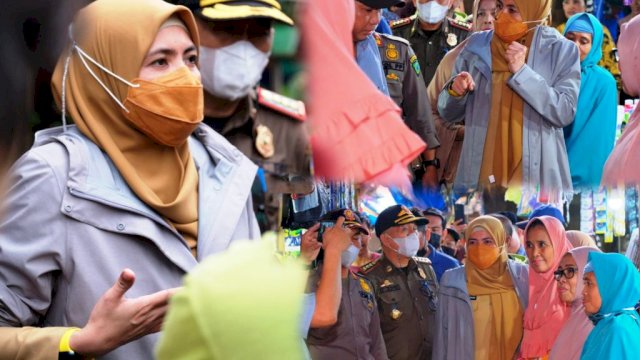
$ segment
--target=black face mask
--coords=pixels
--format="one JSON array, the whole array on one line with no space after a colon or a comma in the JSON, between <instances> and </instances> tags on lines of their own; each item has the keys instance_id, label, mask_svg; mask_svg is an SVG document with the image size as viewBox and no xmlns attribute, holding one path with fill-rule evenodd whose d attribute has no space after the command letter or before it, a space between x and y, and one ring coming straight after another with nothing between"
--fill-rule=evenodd
<instances>
[{"instance_id":1,"label":"black face mask","mask_svg":"<svg viewBox=\"0 0 640 360\"><path fill-rule=\"evenodd\" d=\"M452 257L455 257L456 250L450 247L446 246L442 246L441 249L444 253Z\"/></svg>"},{"instance_id":2,"label":"black face mask","mask_svg":"<svg viewBox=\"0 0 640 360\"><path fill-rule=\"evenodd\" d=\"M430 237L429 242L431 245L437 249L440 247L441 237L441 235L437 234L432 232Z\"/></svg>"}]
</instances>

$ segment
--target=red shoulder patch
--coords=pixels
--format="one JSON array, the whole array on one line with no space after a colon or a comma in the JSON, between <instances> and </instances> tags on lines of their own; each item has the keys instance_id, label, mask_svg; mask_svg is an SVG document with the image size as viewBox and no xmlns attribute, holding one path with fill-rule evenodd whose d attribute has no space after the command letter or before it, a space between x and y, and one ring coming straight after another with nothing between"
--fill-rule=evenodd
<instances>
[{"instance_id":1,"label":"red shoulder patch","mask_svg":"<svg viewBox=\"0 0 640 360\"><path fill-rule=\"evenodd\" d=\"M261 87L258 87L257 91L258 97L258 103L263 106L265 106L275 111L300 121L306 121L306 109L304 103L298 100L292 99Z\"/></svg>"}]
</instances>

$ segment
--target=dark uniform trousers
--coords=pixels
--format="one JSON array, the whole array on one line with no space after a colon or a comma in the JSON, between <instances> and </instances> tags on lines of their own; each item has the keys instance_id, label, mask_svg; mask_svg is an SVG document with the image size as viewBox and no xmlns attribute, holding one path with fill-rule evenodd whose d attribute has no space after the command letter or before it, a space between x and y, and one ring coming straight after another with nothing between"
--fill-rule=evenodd
<instances>
[{"instance_id":1,"label":"dark uniform trousers","mask_svg":"<svg viewBox=\"0 0 640 360\"><path fill-rule=\"evenodd\" d=\"M342 283L342 295L337 323L332 326L324 328L310 328L306 342L313 360L347 360L351 359L358 360L374 360L387 359L385 344L382 336L373 288L369 280L360 275L350 272L347 277ZM321 273L321 269L317 269L310 277L310 290L315 291L319 274Z\"/></svg>"},{"instance_id":2,"label":"dark uniform trousers","mask_svg":"<svg viewBox=\"0 0 640 360\"><path fill-rule=\"evenodd\" d=\"M426 88L433 78L439 64L446 53L468 37L470 33L471 27L468 23L453 19L448 17L444 19L440 27L436 30L432 32L427 32L421 29L419 20L415 14L411 17L394 21L390 24L394 35L401 37L409 41L418 58L419 64L423 72L423 77Z\"/></svg>"},{"instance_id":3,"label":"dark uniform trousers","mask_svg":"<svg viewBox=\"0 0 640 360\"><path fill-rule=\"evenodd\" d=\"M384 256L378 260L363 266L361 271L373 284L379 311L381 327L389 358L393 360L423 359L431 359L435 326L435 313L438 301L437 296L438 287L436 276L429 259L415 257L411 259L408 266L403 269L396 267Z\"/></svg>"},{"instance_id":4,"label":"dark uniform trousers","mask_svg":"<svg viewBox=\"0 0 640 360\"><path fill-rule=\"evenodd\" d=\"M379 49L390 96L402 110L403 118L408 127L424 141L429 149L435 149L440 145L436 134L435 123L433 119L431 105L427 97L427 92L418 60L407 40L396 36L374 33L374 38Z\"/></svg>"},{"instance_id":5,"label":"dark uniform trousers","mask_svg":"<svg viewBox=\"0 0 640 360\"><path fill-rule=\"evenodd\" d=\"M304 120L304 106L301 102L289 99L264 89L259 88L242 100L238 108L230 117L222 119L212 118L205 118L204 122L221 134L264 171L267 191L262 191L261 180L257 177L252 191L254 209L260 225L261 231L276 230L282 194L302 193L306 194L314 190L310 169L311 152Z\"/></svg>"}]
</instances>

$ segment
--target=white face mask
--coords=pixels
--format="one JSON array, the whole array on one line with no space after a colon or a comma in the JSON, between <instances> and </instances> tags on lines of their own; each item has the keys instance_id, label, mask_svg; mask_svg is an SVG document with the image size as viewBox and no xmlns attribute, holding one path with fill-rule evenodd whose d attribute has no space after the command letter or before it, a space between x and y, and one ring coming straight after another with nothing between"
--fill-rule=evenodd
<instances>
[{"instance_id":1,"label":"white face mask","mask_svg":"<svg viewBox=\"0 0 640 360\"><path fill-rule=\"evenodd\" d=\"M225 47L215 49L202 46L200 47L199 62L203 86L206 91L214 96L228 100L236 100L249 94L251 90L260 80L263 72L267 65L269 60L270 52L265 53L259 50L251 43L245 40L242 40Z\"/></svg>"},{"instance_id":2,"label":"white face mask","mask_svg":"<svg viewBox=\"0 0 640 360\"><path fill-rule=\"evenodd\" d=\"M342 267L349 268L353 262L354 262L358 255L359 251L359 249L352 244L347 249L342 252L341 257L341 261Z\"/></svg>"},{"instance_id":3,"label":"white face mask","mask_svg":"<svg viewBox=\"0 0 640 360\"><path fill-rule=\"evenodd\" d=\"M397 251L400 254L407 257L411 257L415 256L419 249L420 245L419 237L417 232L414 232L408 236L404 238L394 238L394 240L398 245L399 247Z\"/></svg>"},{"instance_id":4,"label":"white face mask","mask_svg":"<svg viewBox=\"0 0 640 360\"><path fill-rule=\"evenodd\" d=\"M436 0L425 3L417 3L418 17L423 21L430 24L434 24L438 23L444 19L450 7L440 5Z\"/></svg>"}]
</instances>

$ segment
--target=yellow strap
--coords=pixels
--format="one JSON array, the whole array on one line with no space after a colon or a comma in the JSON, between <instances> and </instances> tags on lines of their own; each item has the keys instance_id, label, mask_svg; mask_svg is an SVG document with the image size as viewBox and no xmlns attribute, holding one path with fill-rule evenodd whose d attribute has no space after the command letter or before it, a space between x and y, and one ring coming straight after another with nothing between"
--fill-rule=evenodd
<instances>
[{"instance_id":1,"label":"yellow strap","mask_svg":"<svg viewBox=\"0 0 640 360\"><path fill-rule=\"evenodd\" d=\"M60 340L59 347L59 352L73 352L73 351L70 346L70 339L73 334L78 331L80 331L80 328L74 327L67 329Z\"/></svg>"}]
</instances>

